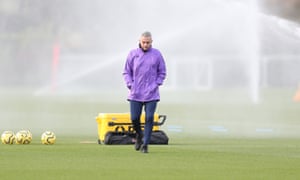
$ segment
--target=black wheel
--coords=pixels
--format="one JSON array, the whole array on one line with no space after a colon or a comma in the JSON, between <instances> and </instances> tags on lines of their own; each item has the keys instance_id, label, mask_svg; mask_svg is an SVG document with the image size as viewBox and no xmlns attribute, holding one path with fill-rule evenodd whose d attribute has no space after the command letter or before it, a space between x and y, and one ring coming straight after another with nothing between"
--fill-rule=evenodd
<instances>
[{"instance_id":1,"label":"black wheel","mask_svg":"<svg viewBox=\"0 0 300 180\"><path fill-rule=\"evenodd\" d=\"M111 132L109 132L105 135L104 144L108 145L106 144L111 144L111 138L113 137L113 133Z\"/></svg>"}]
</instances>

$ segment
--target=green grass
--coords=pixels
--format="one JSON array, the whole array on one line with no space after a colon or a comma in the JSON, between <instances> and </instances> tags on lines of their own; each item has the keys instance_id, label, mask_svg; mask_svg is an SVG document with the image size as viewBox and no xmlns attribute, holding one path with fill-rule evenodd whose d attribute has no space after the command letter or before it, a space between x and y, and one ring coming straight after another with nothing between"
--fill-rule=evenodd
<instances>
[{"instance_id":1,"label":"green grass","mask_svg":"<svg viewBox=\"0 0 300 180\"><path fill-rule=\"evenodd\" d=\"M296 90L282 89L261 90L261 102L257 104L253 104L249 99L249 95L247 91L231 90L225 90L201 92L197 91L191 92L162 92L162 100L158 106L157 113L167 115L167 119L166 123L162 128L167 129L168 125L175 125L182 126L184 131L188 133L194 133L204 135L210 134L209 126L222 126L228 129L228 134L236 136L254 136L258 133L254 129L261 128L270 128L274 130L272 136L280 137L284 136L295 137L300 137L299 125L300 113L300 103L291 101ZM88 135L97 135L97 128L95 117L100 113L129 112L129 106L126 100L126 94L114 91L105 93L77 95L48 94L37 96L32 94L32 92L0 92L0 121L1 119L0 131L8 130L17 131L24 128L40 134L45 130L49 129L59 134L74 134L78 133Z\"/></svg>"},{"instance_id":2,"label":"green grass","mask_svg":"<svg viewBox=\"0 0 300 180\"><path fill-rule=\"evenodd\" d=\"M291 101L295 91L282 89L270 89L261 91L261 102L257 104L251 103L247 94L243 91L232 91L228 90L201 92L162 92L162 99L158 107L158 113L167 115L166 124L161 127L170 137L170 145L150 146L149 155L136 152L131 145L117 145L109 146L96 144L98 136L97 125L95 118L99 113L128 112L128 104L123 95L115 92L83 95L72 95L52 94L36 96L29 92L16 92L0 91L0 131L9 130L16 132L22 129L29 129L33 134L34 141L28 145L8 145L0 144L0 180L13 179L59 179L165 179L249 179L300 179L300 133L299 128L300 110L300 104ZM52 146L42 145L39 141L40 135L47 129L55 132L57 136L57 143ZM226 128L227 132L215 132L208 128L211 126L220 126ZM168 129L169 124L182 127L182 132L176 133ZM257 132L255 128L271 128L272 132ZM94 143L79 143L83 141Z\"/></svg>"},{"instance_id":3,"label":"green grass","mask_svg":"<svg viewBox=\"0 0 300 180\"><path fill-rule=\"evenodd\" d=\"M58 142L54 145L42 145L35 139L30 145L0 145L0 149L1 179L84 179L300 179L300 143L299 139L285 139L227 138L219 138L180 135L171 135L170 145L153 145L149 147L150 153L144 154L135 151L132 145L99 145L95 143L79 143L82 141L93 141L94 137L58 137Z\"/></svg>"}]
</instances>

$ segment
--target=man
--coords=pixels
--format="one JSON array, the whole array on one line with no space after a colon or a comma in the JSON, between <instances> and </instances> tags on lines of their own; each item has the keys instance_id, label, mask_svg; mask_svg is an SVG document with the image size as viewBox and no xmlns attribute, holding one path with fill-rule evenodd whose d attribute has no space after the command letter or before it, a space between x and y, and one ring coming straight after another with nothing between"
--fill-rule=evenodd
<instances>
[{"instance_id":1,"label":"man","mask_svg":"<svg viewBox=\"0 0 300 180\"><path fill-rule=\"evenodd\" d=\"M148 144L149 144L153 126L154 118L154 114L156 109L157 103L160 99L159 86L162 85L164 80L166 76L166 71L165 62L159 50L152 48L152 37L150 32L143 32L139 40L139 48L130 51L126 61L124 70L123 74L125 82L129 90L128 98L130 105L130 109L131 119L136 135L135 149L138 151L139 150L144 153L148 153ZM140 117L142 112L143 106L145 111L145 120L144 135L141 129Z\"/></svg>"}]
</instances>

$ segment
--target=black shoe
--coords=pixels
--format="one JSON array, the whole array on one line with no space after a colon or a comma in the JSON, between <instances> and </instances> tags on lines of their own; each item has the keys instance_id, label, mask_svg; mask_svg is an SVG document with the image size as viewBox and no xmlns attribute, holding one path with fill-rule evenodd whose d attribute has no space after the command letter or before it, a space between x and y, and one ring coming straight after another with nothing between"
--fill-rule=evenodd
<instances>
[{"instance_id":1,"label":"black shoe","mask_svg":"<svg viewBox=\"0 0 300 180\"><path fill-rule=\"evenodd\" d=\"M148 146L146 145L142 145L141 150L142 153L148 153Z\"/></svg>"},{"instance_id":2,"label":"black shoe","mask_svg":"<svg viewBox=\"0 0 300 180\"><path fill-rule=\"evenodd\" d=\"M135 149L136 151L140 150L142 143L142 139L141 135L137 134L136 136Z\"/></svg>"}]
</instances>

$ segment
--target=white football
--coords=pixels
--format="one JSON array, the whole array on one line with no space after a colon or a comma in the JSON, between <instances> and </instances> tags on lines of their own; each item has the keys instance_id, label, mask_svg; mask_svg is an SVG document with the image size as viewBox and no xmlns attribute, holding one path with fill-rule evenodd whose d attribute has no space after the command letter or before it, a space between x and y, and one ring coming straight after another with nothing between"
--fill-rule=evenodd
<instances>
[{"instance_id":1,"label":"white football","mask_svg":"<svg viewBox=\"0 0 300 180\"><path fill-rule=\"evenodd\" d=\"M13 132L11 131L4 131L1 136L1 140L3 144L14 144L15 140L15 136Z\"/></svg>"},{"instance_id":2,"label":"white football","mask_svg":"<svg viewBox=\"0 0 300 180\"><path fill-rule=\"evenodd\" d=\"M55 143L56 139L56 135L51 131L46 131L42 134L41 139L42 144L50 145Z\"/></svg>"},{"instance_id":3,"label":"white football","mask_svg":"<svg viewBox=\"0 0 300 180\"><path fill-rule=\"evenodd\" d=\"M32 133L28 130L20 130L22 131L17 132L15 136L16 136L16 144L30 144L32 140Z\"/></svg>"}]
</instances>

